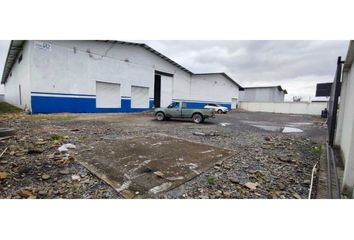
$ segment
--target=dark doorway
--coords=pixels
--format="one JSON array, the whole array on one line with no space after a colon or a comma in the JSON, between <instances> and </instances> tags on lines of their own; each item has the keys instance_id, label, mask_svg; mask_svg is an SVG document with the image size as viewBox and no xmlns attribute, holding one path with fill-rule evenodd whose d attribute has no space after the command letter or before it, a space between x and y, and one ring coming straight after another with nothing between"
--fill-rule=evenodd
<instances>
[{"instance_id":1,"label":"dark doorway","mask_svg":"<svg viewBox=\"0 0 354 240\"><path fill-rule=\"evenodd\" d=\"M155 73L154 90L154 107L156 108L160 107L161 99L161 75L156 75Z\"/></svg>"}]
</instances>

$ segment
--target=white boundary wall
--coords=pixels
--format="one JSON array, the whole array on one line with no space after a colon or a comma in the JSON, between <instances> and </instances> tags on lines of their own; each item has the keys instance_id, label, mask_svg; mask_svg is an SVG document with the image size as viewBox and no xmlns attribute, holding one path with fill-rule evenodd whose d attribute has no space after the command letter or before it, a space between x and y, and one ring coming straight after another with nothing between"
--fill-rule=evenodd
<instances>
[{"instance_id":1,"label":"white boundary wall","mask_svg":"<svg viewBox=\"0 0 354 240\"><path fill-rule=\"evenodd\" d=\"M255 112L269 112L276 113L297 114L320 115L322 110L323 110L328 107L327 106L327 102L284 102L280 103L270 102L240 102L240 108L241 108L248 111Z\"/></svg>"}]
</instances>

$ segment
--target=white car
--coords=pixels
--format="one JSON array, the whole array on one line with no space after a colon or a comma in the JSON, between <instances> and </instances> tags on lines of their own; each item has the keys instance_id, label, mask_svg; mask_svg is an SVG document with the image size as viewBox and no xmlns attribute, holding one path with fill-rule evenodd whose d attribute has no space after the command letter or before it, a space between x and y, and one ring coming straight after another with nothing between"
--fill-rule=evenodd
<instances>
[{"instance_id":1,"label":"white car","mask_svg":"<svg viewBox=\"0 0 354 240\"><path fill-rule=\"evenodd\" d=\"M225 113L225 114L230 110L226 107L222 106L218 104L208 103L210 104L206 104L204 107L204 108L209 109L214 109L214 111L220 114Z\"/></svg>"}]
</instances>

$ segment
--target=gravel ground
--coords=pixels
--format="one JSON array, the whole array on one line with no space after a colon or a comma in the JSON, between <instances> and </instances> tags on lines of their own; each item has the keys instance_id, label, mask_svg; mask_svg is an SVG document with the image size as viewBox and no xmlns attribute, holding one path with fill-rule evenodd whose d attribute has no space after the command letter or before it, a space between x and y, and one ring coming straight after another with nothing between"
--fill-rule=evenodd
<instances>
[{"instance_id":1,"label":"gravel ground","mask_svg":"<svg viewBox=\"0 0 354 240\"><path fill-rule=\"evenodd\" d=\"M155 133L160 133L237 151L236 155L217 164L212 168L195 178L168 192L156 196L156 198L307 198L313 165L318 161L321 146L325 141L326 131L320 118L311 116L262 113L237 112L219 116L202 124L194 124L188 121L179 120L175 121L157 122L148 114L112 114L98 115L94 114L66 115L42 115L28 116L21 114L10 114L0 115L0 127L13 127L18 133L12 138L0 140L0 153L7 148L0 160L0 198L122 198L114 189L80 165L76 160L81 148L93 141L104 141L108 139L144 136ZM285 133L268 131L252 126L257 124L282 127L286 126L302 128L303 133ZM64 143L73 143L77 148L66 153L59 153L57 148Z\"/></svg>"}]
</instances>

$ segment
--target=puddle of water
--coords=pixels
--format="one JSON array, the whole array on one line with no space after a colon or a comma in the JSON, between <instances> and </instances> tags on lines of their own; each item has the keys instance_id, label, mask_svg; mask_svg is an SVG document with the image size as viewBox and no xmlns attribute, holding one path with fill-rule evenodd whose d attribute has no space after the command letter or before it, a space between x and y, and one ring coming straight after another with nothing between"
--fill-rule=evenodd
<instances>
[{"instance_id":1,"label":"puddle of water","mask_svg":"<svg viewBox=\"0 0 354 240\"><path fill-rule=\"evenodd\" d=\"M288 127L271 126L263 125L252 125L252 126L268 131L276 132L289 133L297 133L302 132L304 131L298 128Z\"/></svg>"},{"instance_id":2,"label":"puddle of water","mask_svg":"<svg viewBox=\"0 0 354 240\"><path fill-rule=\"evenodd\" d=\"M286 133L293 133L302 132L304 131L298 128L288 127L284 127L283 131L281 132Z\"/></svg>"},{"instance_id":3,"label":"puddle of water","mask_svg":"<svg viewBox=\"0 0 354 240\"><path fill-rule=\"evenodd\" d=\"M278 132L282 132L283 128L283 127L274 126L260 125L251 125L253 126L267 131Z\"/></svg>"}]
</instances>

